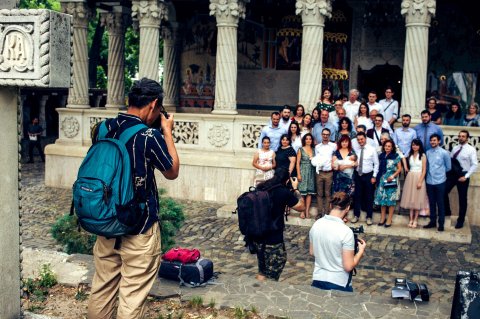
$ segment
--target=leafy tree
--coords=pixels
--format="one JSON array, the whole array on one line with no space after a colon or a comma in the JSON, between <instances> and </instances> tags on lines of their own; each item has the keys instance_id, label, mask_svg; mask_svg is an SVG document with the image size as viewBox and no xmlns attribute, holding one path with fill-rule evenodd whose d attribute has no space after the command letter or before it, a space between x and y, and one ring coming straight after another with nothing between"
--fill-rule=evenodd
<instances>
[{"instance_id":1,"label":"leafy tree","mask_svg":"<svg viewBox=\"0 0 480 319\"><path fill-rule=\"evenodd\" d=\"M26 9L48 9L56 11L60 11L60 2L57 0L20 0L19 7L19 8Z\"/></svg>"}]
</instances>

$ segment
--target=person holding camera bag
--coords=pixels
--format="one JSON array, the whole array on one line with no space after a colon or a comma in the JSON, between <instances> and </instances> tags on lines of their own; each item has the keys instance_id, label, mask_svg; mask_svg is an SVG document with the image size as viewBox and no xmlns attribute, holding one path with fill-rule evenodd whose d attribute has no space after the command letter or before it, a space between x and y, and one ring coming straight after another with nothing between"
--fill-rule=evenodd
<instances>
[{"instance_id":1,"label":"person holding camera bag","mask_svg":"<svg viewBox=\"0 0 480 319\"><path fill-rule=\"evenodd\" d=\"M366 243L363 239L358 239L356 244L353 231L344 223L347 221L346 217L350 209L351 197L344 192L338 192L332 195L331 203L331 210L329 214L316 221L309 232L310 242L309 253L315 257L312 286L318 288L325 290L336 290L353 292L352 281L352 274L354 269L359 263L365 251ZM358 252L355 254L355 247L358 243Z\"/></svg>"}]
</instances>

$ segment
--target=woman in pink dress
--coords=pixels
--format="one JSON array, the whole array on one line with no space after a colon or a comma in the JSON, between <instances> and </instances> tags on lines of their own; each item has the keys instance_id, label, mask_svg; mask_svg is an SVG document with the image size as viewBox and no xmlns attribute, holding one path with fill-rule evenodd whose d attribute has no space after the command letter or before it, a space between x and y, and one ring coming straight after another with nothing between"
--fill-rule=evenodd
<instances>
[{"instance_id":1,"label":"woman in pink dress","mask_svg":"<svg viewBox=\"0 0 480 319\"><path fill-rule=\"evenodd\" d=\"M254 185L257 186L261 182L265 181L273 177L274 173L274 169L276 165L275 160L275 152L272 150L270 150L270 138L266 135L262 140L262 149L258 149L254 156L252 163L256 170L254 181Z\"/></svg>"}]
</instances>

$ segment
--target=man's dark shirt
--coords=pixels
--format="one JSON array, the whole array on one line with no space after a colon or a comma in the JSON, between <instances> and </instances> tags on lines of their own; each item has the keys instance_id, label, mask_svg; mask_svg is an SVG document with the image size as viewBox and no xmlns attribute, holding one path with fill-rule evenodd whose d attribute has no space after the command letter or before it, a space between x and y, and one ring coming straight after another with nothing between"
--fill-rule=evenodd
<instances>
[{"instance_id":1,"label":"man's dark shirt","mask_svg":"<svg viewBox=\"0 0 480 319\"><path fill-rule=\"evenodd\" d=\"M299 201L291 191L285 186L281 186L273 189L269 192L272 203L272 219L277 226L275 231L270 231L260 238L254 238L253 240L257 242L266 244L271 245L283 243L283 233L285 226L285 222L284 215L286 206L291 207L295 206Z\"/></svg>"},{"instance_id":2,"label":"man's dark shirt","mask_svg":"<svg viewBox=\"0 0 480 319\"><path fill-rule=\"evenodd\" d=\"M28 133L31 134L36 134L44 132L43 131L43 127L38 124L30 124L28 129ZM37 141L39 141L41 137L41 135L37 135Z\"/></svg>"},{"instance_id":3,"label":"man's dark shirt","mask_svg":"<svg viewBox=\"0 0 480 319\"><path fill-rule=\"evenodd\" d=\"M158 193L154 173L155 168L161 171L168 171L173 165L172 159L168 152L167 146L164 139L159 130L151 128L147 128L142 130L127 142L126 146L133 167L136 199L140 202L147 202L146 208L147 212L139 223L139 228L133 233L145 233L158 219L157 213L159 209ZM119 113L118 118L106 119L106 124L108 129L107 138L118 138L120 134L128 128L137 124L143 123L139 117L130 114ZM98 129L99 125L97 125L92 132L92 142L96 142L98 135Z\"/></svg>"}]
</instances>

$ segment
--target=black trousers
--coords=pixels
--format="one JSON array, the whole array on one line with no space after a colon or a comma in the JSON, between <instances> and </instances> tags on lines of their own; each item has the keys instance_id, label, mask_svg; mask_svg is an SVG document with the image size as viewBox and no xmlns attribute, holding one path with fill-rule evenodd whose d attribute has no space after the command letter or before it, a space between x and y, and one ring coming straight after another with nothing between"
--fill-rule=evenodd
<instances>
[{"instance_id":1,"label":"black trousers","mask_svg":"<svg viewBox=\"0 0 480 319\"><path fill-rule=\"evenodd\" d=\"M354 173L355 190L354 195L354 215L359 218L361 211L362 206L367 213L367 218L372 218L373 214L374 185L371 183L371 179L373 176L373 172L367 173L360 176L356 170Z\"/></svg>"},{"instance_id":2,"label":"black trousers","mask_svg":"<svg viewBox=\"0 0 480 319\"><path fill-rule=\"evenodd\" d=\"M34 161L34 157L33 154L34 148L37 148L38 151L43 162L44 160L45 162L45 158L41 144L39 140L35 141L29 141L29 161L32 162Z\"/></svg>"},{"instance_id":3,"label":"black trousers","mask_svg":"<svg viewBox=\"0 0 480 319\"><path fill-rule=\"evenodd\" d=\"M445 206L446 216L451 215L451 211L448 193L453 189L456 185L458 193L459 213L458 222L464 223L467 210L467 201L468 189L470 180L469 178L464 182L459 182L457 178L447 178L446 192L445 201Z\"/></svg>"}]
</instances>

